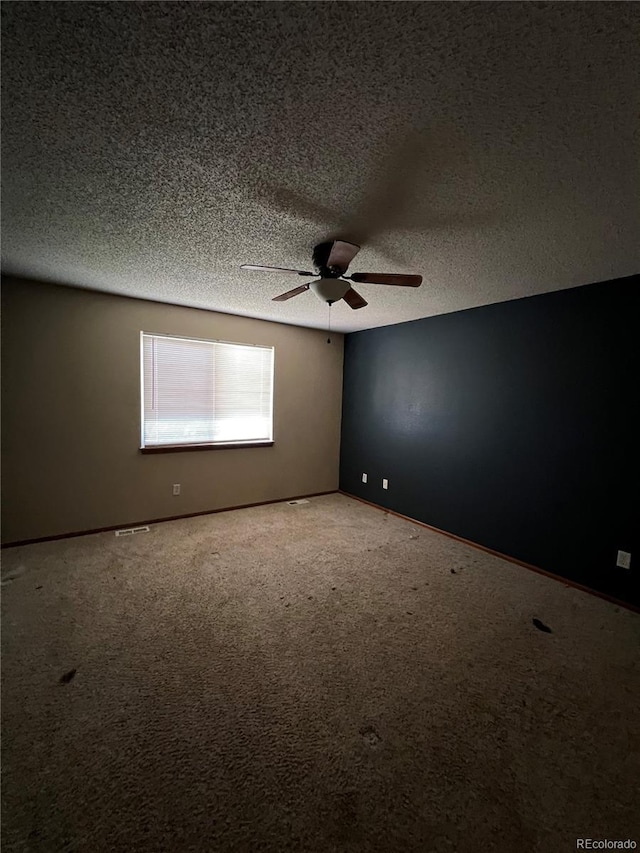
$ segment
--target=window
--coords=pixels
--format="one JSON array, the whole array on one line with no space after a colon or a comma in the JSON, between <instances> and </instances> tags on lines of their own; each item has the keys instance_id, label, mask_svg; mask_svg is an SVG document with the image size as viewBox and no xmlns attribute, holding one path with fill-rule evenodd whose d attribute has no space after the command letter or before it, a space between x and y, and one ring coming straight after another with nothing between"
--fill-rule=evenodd
<instances>
[{"instance_id":1,"label":"window","mask_svg":"<svg viewBox=\"0 0 640 853\"><path fill-rule=\"evenodd\" d=\"M142 448L178 446L272 443L272 411L274 348L243 345L141 333L142 407Z\"/></svg>"}]
</instances>

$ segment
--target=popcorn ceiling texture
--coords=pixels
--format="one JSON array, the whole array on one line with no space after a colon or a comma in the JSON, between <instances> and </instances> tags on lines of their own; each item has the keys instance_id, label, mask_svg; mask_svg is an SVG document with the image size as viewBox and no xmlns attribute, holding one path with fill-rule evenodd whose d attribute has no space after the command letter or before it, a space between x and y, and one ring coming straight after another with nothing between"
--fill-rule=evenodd
<instances>
[{"instance_id":1,"label":"popcorn ceiling texture","mask_svg":"<svg viewBox=\"0 0 640 853\"><path fill-rule=\"evenodd\" d=\"M575 838L640 838L638 795L640 730L637 724L639 615L341 495L329 495L296 507L280 504L155 525L149 533L118 539L110 532L3 551L3 851L106 853L177 851L348 853L556 853L576 849ZM552 630L548 634L533 625L534 618Z\"/></svg>"},{"instance_id":2,"label":"popcorn ceiling texture","mask_svg":"<svg viewBox=\"0 0 640 853\"><path fill-rule=\"evenodd\" d=\"M421 272L425 280L420 290L358 285L370 306L354 312L343 301L332 308L333 327L340 332L372 327L637 273L640 266L637 150L640 79L640 6L636 3L268 3L3 3L3 266L7 272L124 294L315 327L325 326L328 310L311 292L284 303L272 303L272 297L300 283L299 277L239 271L242 262L309 268L312 246L326 236L339 236L369 198L367 239L351 271ZM408 137L420 142L404 155ZM391 195L377 191L388 182Z\"/></svg>"}]
</instances>

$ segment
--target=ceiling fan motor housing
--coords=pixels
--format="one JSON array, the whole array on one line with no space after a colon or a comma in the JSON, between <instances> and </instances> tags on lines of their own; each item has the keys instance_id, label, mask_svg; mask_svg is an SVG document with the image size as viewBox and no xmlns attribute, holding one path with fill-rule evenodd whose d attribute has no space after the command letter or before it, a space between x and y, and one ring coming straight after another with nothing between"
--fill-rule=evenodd
<instances>
[{"instance_id":1,"label":"ceiling fan motor housing","mask_svg":"<svg viewBox=\"0 0 640 853\"><path fill-rule=\"evenodd\" d=\"M318 245L313 247L313 265L323 277L325 276L330 278L333 274L326 265L334 242L331 240L325 243L318 243Z\"/></svg>"},{"instance_id":2,"label":"ceiling fan motor housing","mask_svg":"<svg viewBox=\"0 0 640 853\"><path fill-rule=\"evenodd\" d=\"M342 275L344 275L351 260L350 254L356 255L360 247L356 246L351 247L349 243L345 243L339 240L328 240L326 243L318 243L313 250L313 264L320 275L324 278L337 278ZM356 252L350 253L348 250L355 247ZM329 266L330 259L334 262ZM347 255L343 252L347 248Z\"/></svg>"},{"instance_id":3,"label":"ceiling fan motor housing","mask_svg":"<svg viewBox=\"0 0 640 853\"><path fill-rule=\"evenodd\" d=\"M310 283L310 288L314 294L324 301L330 304L343 298L350 288L350 282L335 278L322 278Z\"/></svg>"}]
</instances>

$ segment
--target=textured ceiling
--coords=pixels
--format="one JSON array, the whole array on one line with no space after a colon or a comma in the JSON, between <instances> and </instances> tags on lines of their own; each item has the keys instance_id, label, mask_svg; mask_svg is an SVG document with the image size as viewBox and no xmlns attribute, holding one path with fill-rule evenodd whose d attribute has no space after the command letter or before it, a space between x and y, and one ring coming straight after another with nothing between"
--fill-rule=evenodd
<instances>
[{"instance_id":1,"label":"textured ceiling","mask_svg":"<svg viewBox=\"0 0 640 853\"><path fill-rule=\"evenodd\" d=\"M309 292L281 304L271 298L302 282L294 276L239 271L242 262L308 269L313 244L338 235L364 241L350 271L422 273L425 281L420 289L357 285L370 306L353 312L343 301L332 308L332 327L342 331L369 328L631 274L640 271L638 141L640 74L640 5L636 3L281 2L175 3L3 2L2 59L3 271L129 295L315 327L325 326L329 309Z\"/></svg>"}]
</instances>

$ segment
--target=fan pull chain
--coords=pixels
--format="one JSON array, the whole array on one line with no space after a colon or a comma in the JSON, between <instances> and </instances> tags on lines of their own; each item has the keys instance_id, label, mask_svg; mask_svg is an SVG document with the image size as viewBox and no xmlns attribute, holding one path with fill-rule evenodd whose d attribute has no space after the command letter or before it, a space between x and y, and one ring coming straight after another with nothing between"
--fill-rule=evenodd
<instances>
[{"instance_id":1,"label":"fan pull chain","mask_svg":"<svg viewBox=\"0 0 640 853\"><path fill-rule=\"evenodd\" d=\"M330 334L331 330L331 304L332 303L328 302L329 313L328 328L328 334L327 343L330 344L331 342Z\"/></svg>"}]
</instances>

